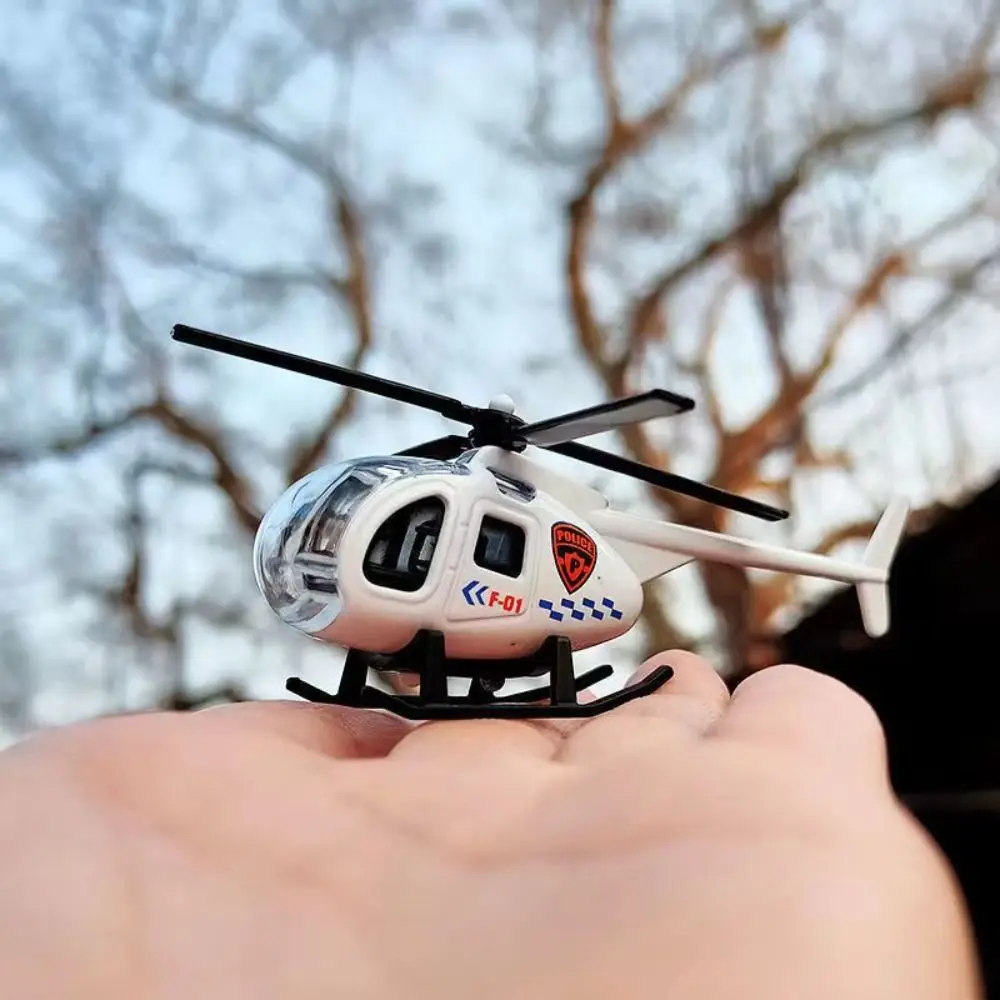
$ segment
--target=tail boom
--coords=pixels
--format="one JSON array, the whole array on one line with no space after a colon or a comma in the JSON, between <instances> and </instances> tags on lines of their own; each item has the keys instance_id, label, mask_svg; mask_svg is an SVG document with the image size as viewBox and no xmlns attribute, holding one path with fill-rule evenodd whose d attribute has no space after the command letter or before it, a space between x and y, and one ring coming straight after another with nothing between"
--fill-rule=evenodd
<instances>
[{"instance_id":1,"label":"tail boom","mask_svg":"<svg viewBox=\"0 0 1000 1000\"><path fill-rule=\"evenodd\" d=\"M630 549L640 547L690 558L852 583L856 586L865 631L872 637L882 636L889 627L889 607L887 585L891 565L906 523L909 507L904 500L899 499L891 502L877 524L859 563L747 541L736 537L670 523L640 518L610 509L589 514L590 523L607 538L630 543ZM671 569L683 563L682 559L663 564Z\"/></svg>"}]
</instances>

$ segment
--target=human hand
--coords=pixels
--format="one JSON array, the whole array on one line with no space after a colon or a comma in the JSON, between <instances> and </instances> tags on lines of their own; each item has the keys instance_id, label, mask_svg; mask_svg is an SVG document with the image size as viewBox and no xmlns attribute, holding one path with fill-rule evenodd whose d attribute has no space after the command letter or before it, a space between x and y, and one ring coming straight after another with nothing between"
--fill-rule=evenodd
<instances>
[{"instance_id":1,"label":"human hand","mask_svg":"<svg viewBox=\"0 0 1000 1000\"><path fill-rule=\"evenodd\" d=\"M772 667L745 681L731 701L723 683L703 660L677 651L657 658L677 672L660 692L583 723L439 722L412 729L391 717L295 702L254 703L191 713L128 716L44 733L0 754L0 982L5 1000L125 998L439 1000L683 998L687 1000L968 1000L980 996L975 959L961 896L937 849L890 794L880 727L868 705L834 680L794 667Z\"/></svg>"}]
</instances>

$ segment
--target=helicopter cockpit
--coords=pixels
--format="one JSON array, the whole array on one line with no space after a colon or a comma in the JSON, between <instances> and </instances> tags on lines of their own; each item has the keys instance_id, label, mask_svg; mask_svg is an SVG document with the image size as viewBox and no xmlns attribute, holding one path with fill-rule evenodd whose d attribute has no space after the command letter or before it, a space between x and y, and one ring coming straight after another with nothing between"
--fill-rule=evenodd
<instances>
[{"instance_id":1,"label":"helicopter cockpit","mask_svg":"<svg viewBox=\"0 0 1000 1000\"><path fill-rule=\"evenodd\" d=\"M367 550L362 568L365 577L376 585L406 592L415 592L425 583L444 519L445 503L440 497L433 496L417 500L392 514L377 530Z\"/></svg>"},{"instance_id":2,"label":"helicopter cockpit","mask_svg":"<svg viewBox=\"0 0 1000 1000\"><path fill-rule=\"evenodd\" d=\"M375 490L401 477L420 475L469 475L465 465L422 458L397 456L369 458L317 469L290 487L262 520L254 545L254 566L257 583L272 609L288 624L311 633L327 628L336 618L342 606L339 579L339 544L353 515ZM445 503L440 497L422 498L393 513L377 530L368 547L362 568L366 578L377 585L400 591L415 592L425 582L445 516Z\"/></svg>"}]
</instances>

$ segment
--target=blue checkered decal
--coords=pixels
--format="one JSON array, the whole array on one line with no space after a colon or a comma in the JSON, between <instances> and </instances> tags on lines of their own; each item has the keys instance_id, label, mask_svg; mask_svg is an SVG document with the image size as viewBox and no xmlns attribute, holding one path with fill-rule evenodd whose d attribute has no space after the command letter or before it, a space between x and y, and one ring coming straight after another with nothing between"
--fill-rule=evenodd
<instances>
[{"instance_id":1,"label":"blue checkered decal","mask_svg":"<svg viewBox=\"0 0 1000 1000\"><path fill-rule=\"evenodd\" d=\"M555 621L563 621L567 614L574 620L581 621L588 617L598 620L603 620L606 615L616 620L623 619L623 613L615 607L614 601L609 598L601 598L599 608L595 601L589 598L584 598L578 603L568 598L562 598L558 610L553 601L545 599L539 600L538 606L547 612L550 618Z\"/></svg>"}]
</instances>

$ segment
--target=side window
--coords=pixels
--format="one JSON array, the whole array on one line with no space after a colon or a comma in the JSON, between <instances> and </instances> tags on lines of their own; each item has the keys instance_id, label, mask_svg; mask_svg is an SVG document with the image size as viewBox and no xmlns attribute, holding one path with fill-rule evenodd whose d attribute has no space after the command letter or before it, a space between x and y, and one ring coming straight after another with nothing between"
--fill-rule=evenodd
<instances>
[{"instance_id":1,"label":"side window","mask_svg":"<svg viewBox=\"0 0 1000 1000\"><path fill-rule=\"evenodd\" d=\"M479 567L510 577L519 577L523 568L526 536L524 530L517 525L487 515L483 517L474 553L474 561Z\"/></svg>"},{"instance_id":2,"label":"side window","mask_svg":"<svg viewBox=\"0 0 1000 1000\"><path fill-rule=\"evenodd\" d=\"M440 534L445 512L445 502L439 497L422 498L406 506L389 517L376 532L368 548L362 569L366 578L375 585L404 592L415 592L423 585L427 578Z\"/></svg>"}]
</instances>

